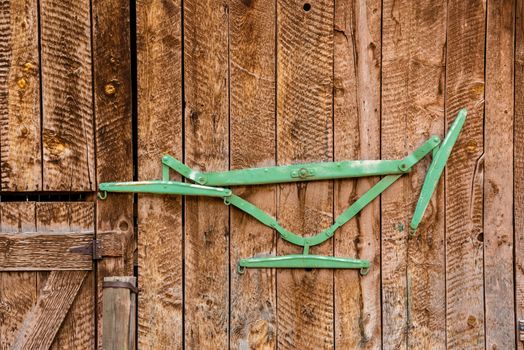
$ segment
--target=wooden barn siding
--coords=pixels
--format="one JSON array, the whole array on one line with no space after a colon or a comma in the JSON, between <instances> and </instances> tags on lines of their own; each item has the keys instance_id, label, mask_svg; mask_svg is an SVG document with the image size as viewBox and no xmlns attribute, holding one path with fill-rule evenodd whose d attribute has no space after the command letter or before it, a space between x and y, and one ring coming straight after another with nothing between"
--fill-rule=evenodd
<instances>
[{"instance_id":1,"label":"wooden barn siding","mask_svg":"<svg viewBox=\"0 0 524 350\"><path fill-rule=\"evenodd\" d=\"M165 149L199 169L217 170L317 160L400 158L433 134L443 136L461 106L469 109L468 120L416 238L409 239L406 232L430 159L426 160L336 234L334 239L315 249L325 254L349 255L373 260L370 275L361 278L355 271L290 271L250 270L240 277L234 270L238 258L259 253L283 254L298 251L244 214L223 207L220 201L190 198L164 215L176 214L167 230L158 230L162 220L140 224L139 242L149 242L159 231L181 240L161 246L148 245L149 256L142 256L139 269L153 272L148 261L164 261L149 278L164 281L160 286L141 282L149 312L140 314L139 341L143 346L164 342L165 347L254 349L289 348L391 349L412 348L502 349L516 347L515 316L522 317L522 252L522 231L519 204L522 188L517 173L522 165L519 132L519 88L522 84L522 6L521 1L381 1L368 0L310 1L311 11L303 10L304 1L183 1L183 5L152 0L140 3L138 37L139 103L139 125L153 126L155 118L162 120L156 130L171 133L160 144L153 135L137 147L159 172L157 160ZM264 207L287 227L306 234L320 230L377 180L372 178L318 183L239 188L235 191ZM165 325L183 325L183 340ZM177 254L165 262L166 248L175 253L183 249L184 261ZM162 278L177 273L178 279Z\"/></svg>"},{"instance_id":2,"label":"wooden barn siding","mask_svg":"<svg viewBox=\"0 0 524 350\"><path fill-rule=\"evenodd\" d=\"M91 221L81 215L77 226L73 213L87 204L43 203L5 203L0 207L2 231L56 230L65 232L75 227L114 232L123 238L124 257L105 257L88 276L52 347L93 348L95 305L100 309L100 282L105 275L132 274L136 246L139 271L139 348L236 349L310 348L367 349L524 349L516 334L516 321L524 316L524 0L313 0L309 12L304 10L305 1L288 0L260 1L175 0L102 1L10 0L0 4L0 193L47 191L65 193L95 191L97 182L160 178L160 158L166 152L201 170L231 169L306 161L401 158L434 132L442 137L460 108L468 107L468 119L416 238L409 238L406 231L430 160L426 159L338 232L333 239L313 249L320 253L371 259L373 269L363 278L355 271L300 271L248 270L244 276L235 272L237 259L260 253L284 254L299 251L249 217L212 199L138 195L138 243L134 245L133 195L115 194L89 210ZM334 217L378 180L371 178L240 188L234 191L258 205L297 233L310 234L330 225ZM0 275L0 349L12 342L23 313L34 305L48 272L11 272ZM130 16L136 4L136 53L132 53ZM137 99L137 140L133 140L131 99ZM136 54L137 95L132 97L132 57ZM137 174L133 172L133 141L137 143ZM97 321L100 345L102 319Z\"/></svg>"}]
</instances>

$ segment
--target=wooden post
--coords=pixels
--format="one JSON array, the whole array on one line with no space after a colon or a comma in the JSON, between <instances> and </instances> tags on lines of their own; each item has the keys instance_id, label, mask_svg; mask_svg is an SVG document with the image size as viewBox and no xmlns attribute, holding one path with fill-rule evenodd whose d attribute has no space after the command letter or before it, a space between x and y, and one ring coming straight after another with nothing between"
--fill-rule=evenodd
<instances>
[{"instance_id":1,"label":"wooden post","mask_svg":"<svg viewBox=\"0 0 524 350\"><path fill-rule=\"evenodd\" d=\"M136 277L124 276L126 277L108 277L104 278L103 289L103 316L102 320L103 326L103 349L108 350L135 350L136 316Z\"/></svg>"}]
</instances>

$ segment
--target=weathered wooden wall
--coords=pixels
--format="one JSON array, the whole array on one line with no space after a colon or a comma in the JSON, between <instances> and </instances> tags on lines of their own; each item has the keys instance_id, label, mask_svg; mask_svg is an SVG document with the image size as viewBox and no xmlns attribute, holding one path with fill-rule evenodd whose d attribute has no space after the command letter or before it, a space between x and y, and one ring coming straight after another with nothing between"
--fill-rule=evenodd
<instances>
[{"instance_id":1,"label":"weathered wooden wall","mask_svg":"<svg viewBox=\"0 0 524 350\"><path fill-rule=\"evenodd\" d=\"M0 254L10 265L0 266L0 349L19 348L39 343L58 349L102 348L101 281L108 275L131 275L138 264L138 349L524 349L516 334L516 321L524 317L524 0L137 0L10 0L0 2ZM251 218L216 199L117 194L97 202L95 193L98 182L160 178L162 154L170 154L199 170L222 170L316 161L401 158L433 134L444 135L459 109L468 108L468 119L415 239L406 233L430 159L423 161L322 245L311 250L320 254L357 257L371 260L371 273L361 277L356 271L248 270L243 276L236 273L237 259L258 254L286 254L300 251ZM308 235L329 226L336 216L376 182L378 177L344 180L234 188L234 192L256 204L293 231ZM73 241L94 238L103 242L103 259L92 263L68 249ZM46 257L33 262L8 255L22 243L36 256ZM45 238L58 249L54 257L33 247ZM50 302L61 307L48 319ZM72 259L61 264L58 255Z\"/></svg>"}]
</instances>

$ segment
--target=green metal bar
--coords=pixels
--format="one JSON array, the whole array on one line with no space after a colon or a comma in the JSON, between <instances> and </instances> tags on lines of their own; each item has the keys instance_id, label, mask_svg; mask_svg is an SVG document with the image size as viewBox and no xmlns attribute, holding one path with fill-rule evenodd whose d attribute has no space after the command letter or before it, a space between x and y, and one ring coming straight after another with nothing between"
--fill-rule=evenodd
<instances>
[{"instance_id":1,"label":"green metal bar","mask_svg":"<svg viewBox=\"0 0 524 350\"><path fill-rule=\"evenodd\" d=\"M294 255L279 256L257 257L242 259L240 259L237 269L239 273L243 273L245 268L317 268L340 269L361 269L361 274L367 274L370 264L369 260L362 260L349 258L328 256L293 254Z\"/></svg>"},{"instance_id":2,"label":"green metal bar","mask_svg":"<svg viewBox=\"0 0 524 350\"><path fill-rule=\"evenodd\" d=\"M245 169L217 172L201 172L195 171L176 159L168 155L163 157L162 162L185 177L202 185L217 186L252 185L334 179L370 176L402 174L410 171L412 166L427 154L441 142L437 136L433 136L422 145L402 160L367 160L307 163L301 164Z\"/></svg>"},{"instance_id":3,"label":"green metal bar","mask_svg":"<svg viewBox=\"0 0 524 350\"><path fill-rule=\"evenodd\" d=\"M444 169L453 147L457 140L466 118L467 114L467 109L461 109L458 114L455 120L452 124L444 140L435 155L428 169L412 220L410 224L411 234L414 235L429 204L431 198L437 186L439 180Z\"/></svg>"},{"instance_id":4,"label":"green metal bar","mask_svg":"<svg viewBox=\"0 0 524 350\"><path fill-rule=\"evenodd\" d=\"M174 181L167 181L155 180L153 181L119 182L107 183L101 183L99 186L100 191L105 192L145 193L158 194L190 195L197 196L222 197L230 196L233 192L229 189L217 187L211 187L192 184L188 184Z\"/></svg>"}]
</instances>

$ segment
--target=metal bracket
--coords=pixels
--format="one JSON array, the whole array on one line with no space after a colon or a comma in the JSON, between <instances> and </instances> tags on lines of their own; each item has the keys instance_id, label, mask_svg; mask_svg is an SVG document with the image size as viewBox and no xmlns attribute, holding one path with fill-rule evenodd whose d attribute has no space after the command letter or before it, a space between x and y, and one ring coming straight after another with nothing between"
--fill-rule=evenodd
<instances>
[{"instance_id":1,"label":"metal bracket","mask_svg":"<svg viewBox=\"0 0 524 350\"><path fill-rule=\"evenodd\" d=\"M102 254L101 241L96 239L93 239L91 243L85 246L77 247L70 249L71 252L74 253L85 255L91 255L93 260L101 260L102 258Z\"/></svg>"},{"instance_id":2,"label":"metal bracket","mask_svg":"<svg viewBox=\"0 0 524 350\"><path fill-rule=\"evenodd\" d=\"M400 160L352 160L333 162L299 164L235 170L218 172L200 172L192 169L178 160L168 155L162 157L162 180L102 183L98 186L100 190L99 198L104 199L108 192L167 194L218 197L223 199L226 205L232 205L250 215L263 224L276 230L284 240L303 247L303 254L282 256L248 258L239 260L238 271L242 272L246 268L333 268L360 269L362 274L368 273L369 261L338 257L309 255L309 247L320 244L333 236L335 231L350 220L404 174L410 172L415 164L431 153L433 158L428 170L410 226L410 231L414 233L421 221L455 143L464 124L467 112L461 109L443 141L437 136L432 136L412 153ZM277 220L251 203L235 195L230 189L218 186L253 185L359 177L387 175L338 216L332 226L311 236L304 237L287 230L279 224ZM169 170L174 170L185 178L195 182L195 184L173 181L169 179ZM95 244L92 251L94 258L99 255Z\"/></svg>"}]
</instances>

